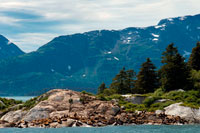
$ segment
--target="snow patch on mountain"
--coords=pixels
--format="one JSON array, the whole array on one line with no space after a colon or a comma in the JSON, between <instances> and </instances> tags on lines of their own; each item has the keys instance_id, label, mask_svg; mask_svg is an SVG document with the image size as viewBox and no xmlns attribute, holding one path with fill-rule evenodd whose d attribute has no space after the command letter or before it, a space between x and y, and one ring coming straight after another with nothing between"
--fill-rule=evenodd
<instances>
[{"instance_id":1,"label":"snow patch on mountain","mask_svg":"<svg viewBox=\"0 0 200 133\"><path fill-rule=\"evenodd\" d=\"M159 36L159 35L152 33L151 35L154 37L158 38Z\"/></svg>"},{"instance_id":2,"label":"snow patch on mountain","mask_svg":"<svg viewBox=\"0 0 200 133\"><path fill-rule=\"evenodd\" d=\"M158 41L158 38L153 38L155 39L151 39L154 41Z\"/></svg>"},{"instance_id":3,"label":"snow patch on mountain","mask_svg":"<svg viewBox=\"0 0 200 133\"><path fill-rule=\"evenodd\" d=\"M163 25L158 25L154 26L156 30L157 29L165 30L166 24L161 24Z\"/></svg>"},{"instance_id":4,"label":"snow patch on mountain","mask_svg":"<svg viewBox=\"0 0 200 133\"><path fill-rule=\"evenodd\" d=\"M10 41L7 42L8 46L9 45L13 43Z\"/></svg>"},{"instance_id":5,"label":"snow patch on mountain","mask_svg":"<svg viewBox=\"0 0 200 133\"><path fill-rule=\"evenodd\" d=\"M119 61L119 58L115 57L114 58L114 59Z\"/></svg>"},{"instance_id":6,"label":"snow patch on mountain","mask_svg":"<svg viewBox=\"0 0 200 133\"><path fill-rule=\"evenodd\" d=\"M186 19L188 17L182 16L184 17L180 17L179 20L183 20L182 21Z\"/></svg>"},{"instance_id":7,"label":"snow patch on mountain","mask_svg":"<svg viewBox=\"0 0 200 133\"><path fill-rule=\"evenodd\" d=\"M173 19L171 18L166 19L169 21L173 21Z\"/></svg>"}]
</instances>

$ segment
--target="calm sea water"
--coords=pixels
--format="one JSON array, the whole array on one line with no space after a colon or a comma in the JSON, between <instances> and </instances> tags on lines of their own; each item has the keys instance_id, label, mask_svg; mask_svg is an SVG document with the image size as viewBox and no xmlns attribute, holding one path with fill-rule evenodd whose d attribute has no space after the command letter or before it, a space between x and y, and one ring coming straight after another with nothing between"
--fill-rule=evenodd
<instances>
[{"instance_id":1,"label":"calm sea water","mask_svg":"<svg viewBox=\"0 0 200 133\"><path fill-rule=\"evenodd\" d=\"M195 125L177 126L172 126L160 125L162 126L156 125L138 125L134 126L111 126L99 128L80 128L76 127L70 128L60 128L54 129L50 128L46 129L38 128L30 128L24 129L8 128L0 129L0 133L200 133L200 125Z\"/></svg>"},{"instance_id":2,"label":"calm sea water","mask_svg":"<svg viewBox=\"0 0 200 133\"><path fill-rule=\"evenodd\" d=\"M36 96L0 96L0 97L5 98L13 99L18 100L26 101Z\"/></svg>"}]
</instances>

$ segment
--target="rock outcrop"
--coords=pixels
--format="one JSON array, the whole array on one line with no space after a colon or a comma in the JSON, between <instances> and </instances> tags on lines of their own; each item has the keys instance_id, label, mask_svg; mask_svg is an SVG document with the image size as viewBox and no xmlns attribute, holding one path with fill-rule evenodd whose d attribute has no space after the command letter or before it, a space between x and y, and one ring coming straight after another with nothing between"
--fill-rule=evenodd
<instances>
[{"instance_id":1,"label":"rock outcrop","mask_svg":"<svg viewBox=\"0 0 200 133\"><path fill-rule=\"evenodd\" d=\"M1 119L2 120L10 122L18 122L20 120L22 120L20 119L24 117L24 115L28 112L26 111L19 110L15 111L11 111L5 114Z\"/></svg>"},{"instance_id":2,"label":"rock outcrop","mask_svg":"<svg viewBox=\"0 0 200 133\"><path fill-rule=\"evenodd\" d=\"M129 113L120 108L115 100L107 101L102 101L93 96L88 95L83 93L77 92L70 90L66 90L56 89L48 92L37 98L41 99L45 97L49 97L45 100L41 101L36 105L32 108L28 110L23 109L15 111L11 111L7 113L1 118L0 127L16 127L20 128L35 127L50 127L54 128L65 127L79 126L90 127L90 126L95 127L110 125L115 125L138 124L169 124L167 125L176 124L187 124L188 122L184 119L178 116L173 116L162 113L158 114L149 112Z\"/></svg>"},{"instance_id":3,"label":"rock outcrop","mask_svg":"<svg viewBox=\"0 0 200 133\"><path fill-rule=\"evenodd\" d=\"M177 103L173 104L169 106L164 109L165 110L165 114L169 115L180 116L180 117L185 119L191 123L191 124L194 123L200 123L200 108L198 109L194 109L189 107L181 106L182 103Z\"/></svg>"},{"instance_id":4,"label":"rock outcrop","mask_svg":"<svg viewBox=\"0 0 200 133\"><path fill-rule=\"evenodd\" d=\"M130 103L137 104L142 104L146 97L147 96L135 95L136 96L128 95L123 95L121 96L125 97L125 101L132 102Z\"/></svg>"}]
</instances>

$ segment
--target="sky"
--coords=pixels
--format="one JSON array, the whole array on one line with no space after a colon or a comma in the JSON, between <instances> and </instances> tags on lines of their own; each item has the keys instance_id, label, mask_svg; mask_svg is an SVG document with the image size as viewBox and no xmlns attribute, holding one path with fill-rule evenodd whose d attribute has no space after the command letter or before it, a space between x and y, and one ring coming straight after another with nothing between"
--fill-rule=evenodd
<instances>
[{"instance_id":1,"label":"sky","mask_svg":"<svg viewBox=\"0 0 200 133\"><path fill-rule=\"evenodd\" d=\"M155 25L162 19L172 17L200 14L200 0L0 0L0 34L4 36L14 43L24 51L29 52L37 50L41 46L49 42L55 37L62 35L67 35L77 33L81 33L93 30L112 29L118 30L129 27L143 27Z\"/></svg>"}]
</instances>

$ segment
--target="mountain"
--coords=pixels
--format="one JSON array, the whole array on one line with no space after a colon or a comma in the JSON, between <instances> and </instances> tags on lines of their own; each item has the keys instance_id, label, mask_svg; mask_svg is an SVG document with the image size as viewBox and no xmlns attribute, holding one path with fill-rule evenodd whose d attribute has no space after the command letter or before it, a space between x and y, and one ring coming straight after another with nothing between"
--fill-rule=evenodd
<instances>
[{"instance_id":1,"label":"mountain","mask_svg":"<svg viewBox=\"0 0 200 133\"><path fill-rule=\"evenodd\" d=\"M16 56L24 54L25 53L21 50L14 44L4 37L5 36L0 35L0 59L5 59L7 58Z\"/></svg>"},{"instance_id":2,"label":"mountain","mask_svg":"<svg viewBox=\"0 0 200 133\"><path fill-rule=\"evenodd\" d=\"M106 30L86 32L82 34L76 34L57 37L34 52L18 56L12 59L6 60L0 62L0 95L22 95L43 93L45 88L67 88L80 91L85 90L92 92L96 92L98 85L103 81L109 84L111 80L119 71L124 66L128 69L133 69L137 71L148 56L158 68L161 64L160 61L162 52L164 51L167 45L173 42L178 48L180 53L186 57L189 55L192 49L200 39L200 15L196 15L194 16L188 16L164 19L159 22L158 25L142 28L133 27L120 30Z\"/></svg>"}]
</instances>

